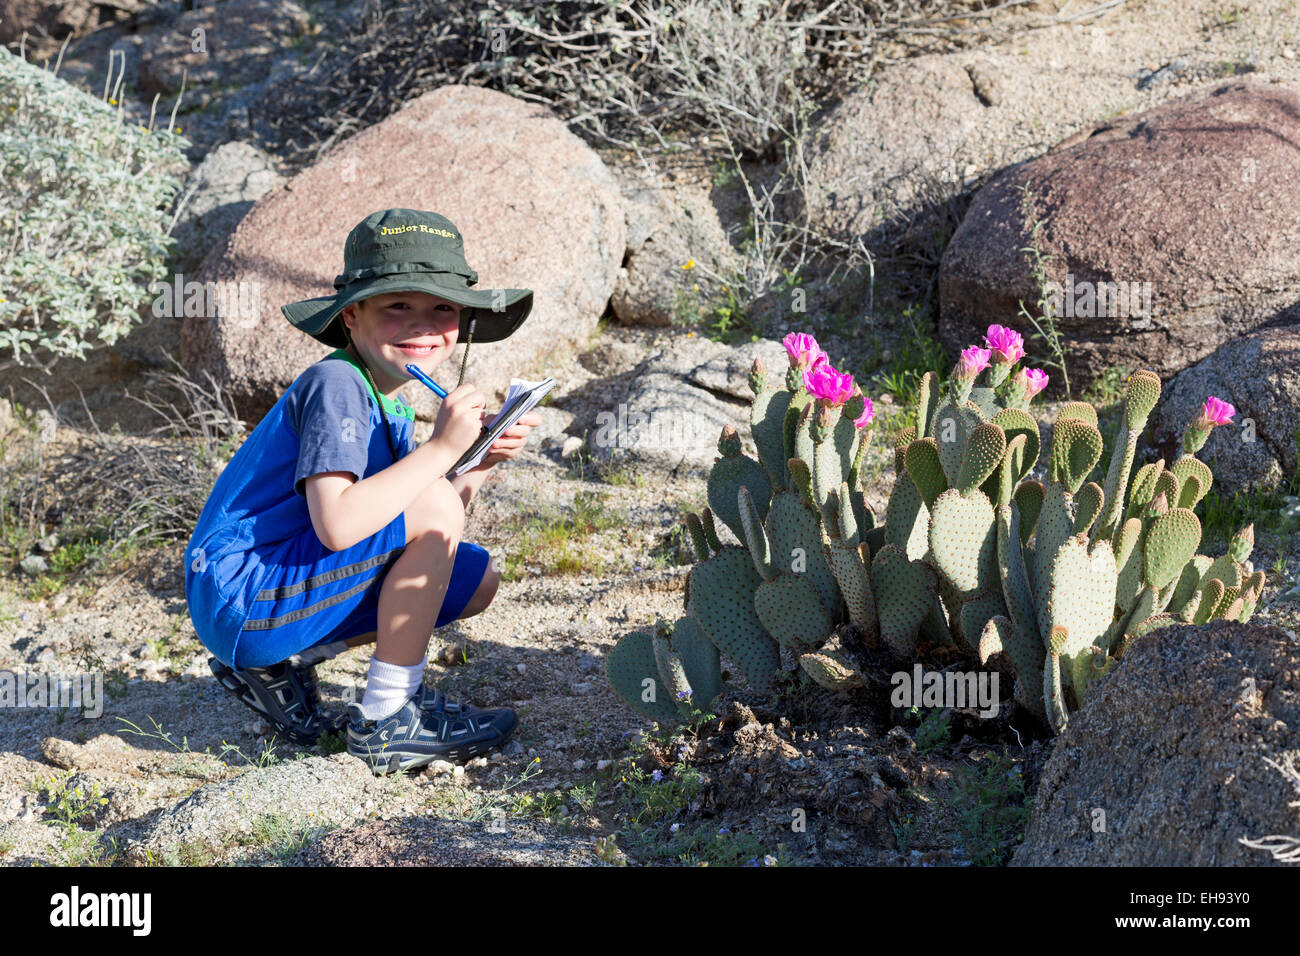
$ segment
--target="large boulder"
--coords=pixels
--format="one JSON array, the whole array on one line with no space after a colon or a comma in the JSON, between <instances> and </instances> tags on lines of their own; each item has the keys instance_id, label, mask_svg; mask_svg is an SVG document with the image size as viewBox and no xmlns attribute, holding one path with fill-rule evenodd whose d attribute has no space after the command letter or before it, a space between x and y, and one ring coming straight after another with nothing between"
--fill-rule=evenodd
<instances>
[{"instance_id":1,"label":"large boulder","mask_svg":"<svg viewBox=\"0 0 1300 956\"><path fill-rule=\"evenodd\" d=\"M251 283L260 308L254 322L233 314L185 319L182 338L183 363L196 375L208 370L230 391L244 420L257 421L299 373L330 350L288 324L278 306L291 301L330 294L343 264L343 244L350 230L371 212L388 207L424 208L448 216L464 233L467 261L479 273L478 288L523 287L535 290L533 313L521 330L503 343L473 346L467 379L487 391L503 392L512 376L544 375L550 354L587 341L608 301L624 250L625 220L613 179L598 157L547 109L483 88L450 85L421 96L390 117L331 150L323 159L262 199L202 264L200 281ZM436 416L437 399L426 388L408 386L403 395L424 419ZM448 361L434 376L444 385L454 384L459 362Z\"/></svg>"},{"instance_id":2,"label":"large boulder","mask_svg":"<svg viewBox=\"0 0 1300 956\"><path fill-rule=\"evenodd\" d=\"M1221 345L1212 355L1179 374L1168 388L1156 421L1155 438L1160 444L1178 442L1187 423L1198 415L1207 397L1214 396L1234 404L1237 412L1232 425L1214 429L1199 456L1213 467L1216 484L1229 492L1278 484L1285 476L1297 473L1297 432L1300 428L1300 326L1294 325L1257 332Z\"/></svg>"},{"instance_id":3,"label":"large boulder","mask_svg":"<svg viewBox=\"0 0 1300 956\"><path fill-rule=\"evenodd\" d=\"M1237 82L1101 125L1068 140L1051 153L1004 171L980 191L945 251L940 272L940 339L952 351L978 341L988 324L1014 321L1020 301L1035 303L1039 296L1031 257L1020 250L1033 244L1052 257L1045 265L1047 282L1055 283L1072 380L1082 384L1111 366L1152 367L1166 377L1189 366L1229 339L1267 325L1300 319L1300 150L1300 95L1278 85Z\"/></svg>"},{"instance_id":4,"label":"large boulder","mask_svg":"<svg viewBox=\"0 0 1300 956\"><path fill-rule=\"evenodd\" d=\"M609 390L619 400L610 406L593 409L570 430L585 430L592 455L599 461L612 464L635 462L670 471L707 471L717 456L717 442L724 426L731 424L747 437L752 395L746 380L755 357L762 358L774 383L782 381L788 363L783 345L771 339L732 347L694 336L682 336L647 358L631 373L621 378L626 391Z\"/></svg>"},{"instance_id":5,"label":"large boulder","mask_svg":"<svg viewBox=\"0 0 1300 956\"><path fill-rule=\"evenodd\" d=\"M679 318L685 324L708 310L708 302L725 301L726 277L742 270L743 260L730 243L711 197L708 179L690 178L685 170L650 168L632 162L610 166L624 198L627 220L626 263L619 273L610 304L619 323L637 326L671 326Z\"/></svg>"},{"instance_id":6,"label":"large boulder","mask_svg":"<svg viewBox=\"0 0 1300 956\"><path fill-rule=\"evenodd\" d=\"M865 237L886 222L908 218L927 192L950 192L961 180L972 154L968 145L985 112L969 72L953 57L926 55L886 69L869 87L850 93L822 118L808 148L808 190L805 200L810 221L821 231L840 238Z\"/></svg>"},{"instance_id":7,"label":"large boulder","mask_svg":"<svg viewBox=\"0 0 1300 956\"><path fill-rule=\"evenodd\" d=\"M148 96L157 93L168 96L178 92L183 79L188 92L213 82L229 86L241 86L266 76L268 58L291 45L295 39L307 35L311 30L309 13L291 0L229 0L217 6L208 6L183 12L166 28L145 33L139 54L138 75L141 90Z\"/></svg>"},{"instance_id":8,"label":"large boulder","mask_svg":"<svg viewBox=\"0 0 1300 956\"><path fill-rule=\"evenodd\" d=\"M1300 836L1300 811L1294 805L1298 795L1285 771L1300 755L1300 644L1287 632L1271 626L1220 621L1197 627L1176 626L1158 631L1134 643L1122 663L1102 680L1070 721L1043 772L1024 840L1012 865L1089 866L1190 866L1259 865L1274 862L1270 853L1241 843L1270 836Z\"/></svg>"},{"instance_id":9,"label":"large boulder","mask_svg":"<svg viewBox=\"0 0 1300 956\"><path fill-rule=\"evenodd\" d=\"M495 819L485 823L433 818L407 817L368 821L329 832L289 861L290 865L339 867L345 866L422 867L455 866L605 866L596 852L593 839L566 833L563 828L540 820Z\"/></svg>"},{"instance_id":10,"label":"large boulder","mask_svg":"<svg viewBox=\"0 0 1300 956\"><path fill-rule=\"evenodd\" d=\"M191 173L182 195L189 197L171 234L178 241L172 264L181 272L191 271L199 265L213 246L219 245L261 197L283 183L284 179L265 152L245 142L233 141L221 145L209 153Z\"/></svg>"},{"instance_id":11,"label":"large boulder","mask_svg":"<svg viewBox=\"0 0 1300 956\"><path fill-rule=\"evenodd\" d=\"M29 54L48 52L51 45L69 35L82 36L110 23L123 21L149 6L155 0L112 0L108 2L95 2L89 0L0 0L0 43L19 42L24 32L29 34L26 49Z\"/></svg>"}]
</instances>

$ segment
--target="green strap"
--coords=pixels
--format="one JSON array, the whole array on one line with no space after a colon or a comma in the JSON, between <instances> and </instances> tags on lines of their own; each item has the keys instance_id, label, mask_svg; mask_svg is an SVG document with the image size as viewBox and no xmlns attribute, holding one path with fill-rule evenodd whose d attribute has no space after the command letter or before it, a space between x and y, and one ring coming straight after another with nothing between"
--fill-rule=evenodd
<instances>
[{"instance_id":1,"label":"green strap","mask_svg":"<svg viewBox=\"0 0 1300 956\"><path fill-rule=\"evenodd\" d=\"M359 373L371 394L382 409L388 413L405 418L413 422L415 417L414 410L410 407L378 392L363 368L345 349L338 349L326 357L330 359L343 359L350 363Z\"/></svg>"}]
</instances>

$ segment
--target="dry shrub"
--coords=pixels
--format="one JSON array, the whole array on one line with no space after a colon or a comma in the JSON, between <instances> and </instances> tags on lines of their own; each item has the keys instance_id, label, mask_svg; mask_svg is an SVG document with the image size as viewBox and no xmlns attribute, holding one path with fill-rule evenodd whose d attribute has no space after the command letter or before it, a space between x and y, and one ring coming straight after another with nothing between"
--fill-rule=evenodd
<instances>
[{"instance_id":1,"label":"dry shrub","mask_svg":"<svg viewBox=\"0 0 1300 956\"><path fill-rule=\"evenodd\" d=\"M91 426L74 446L44 441L39 433L18 433L0 470L0 511L8 525L5 536L12 542L27 544L40 533L40 524L53 523L101 538L106 556L122 545L141 546L189 539L217 476L245 436L245 428L228 396L209 374L207 384L196 383L172 356L166 356L176 371L146 371L142 395L124 394L155 412L162 422L145 435L124 434L115 424L108 432L101 428L82 396L82 406ZM56 428L68 425L39 384L26 380L43 394L50 411L41 410L41 417Z\"/></svg>"}]
</instances>

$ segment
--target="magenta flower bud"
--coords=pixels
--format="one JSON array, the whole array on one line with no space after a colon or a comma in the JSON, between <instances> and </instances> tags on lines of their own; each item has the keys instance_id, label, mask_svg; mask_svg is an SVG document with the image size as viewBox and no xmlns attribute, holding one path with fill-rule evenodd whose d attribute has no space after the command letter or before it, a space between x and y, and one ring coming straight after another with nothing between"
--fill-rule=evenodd
<instances>
[{"instance_id":1,"label":"magenta flower bud","mask_svg":"<svg viewBox=\"0 0 1300 956\"><path fill-rule=\"evenodd\" d=\"M858 419L854 420L854 425L860 430L873 422L874 418L874 406L871 400L864 396L864 412Z\"/></svg>"},{"instance_id":2,"label":"magenta flower bud","mask_svg":"<svg viewBox=\"0 0 1300 956\"><path fill-rule=\"evenodd\" d=\"M851 374L838 372L826 361L804 371L803 376L804 385L810 395L832 406L842 406L853 395L854 385Z\"/></svg>"},{"instance_id":3,"label":"magenta flower bud","mask_svg":"<svg viewBox=\"0 0 1300 956\"><path fill-rule=\"evenodd\" d=\"M792 367L803 369L814 367L829 362L825 352L821 350L813 336L805 333L789 333L783 341Z\"/></svg>"},{"instance_id":4,"label":"magenta flower bud","mask_svg":"<svg viewBox=\"0 0 1300 956\"><path fill-rule=\"evenodd\" d=\"M985 344L990 350L992 354L992 360L995 364L1010 365L1024 357L1023 337L1012 329L998 325L992 325L988 328L985 338Z\"/></svg>"},{"instance_id":5,"label":"magenta flower bud","mask_svg":"<svg viewBox=\"0 0 1300 956\"><path fill-rule=\"evenodd\" d=\"M989 367L991 353L989 349L982 349L976 346L972 346L962 351L960 359L955 373L958 377L973 380L980 372Z\"/></svg>"},{"instance_id":6,"label":"magenta flower bud","mask_svg":"<svg viewBox=\"0 0 1300 956\"><path fill-rule=\"evenodd\" d=\"M1025 391L1025 401L1030 400L1047 387L1049 380L1048 375L1041 370L1024 368L1019 371L1017 379L1021 380Z\"/></svg>"},{"instance_id":7,"label":"magenta flower bud","mask_svg":"<svg viewBox=\"0 0 1300 956\"><path fill-rule=\"evenodd\" d=\"M1206 401L1202 412L1202 416L1206 423L1215 426L1229 424L1236 412L1234 406L1215 397L1211 396Z\"/></svg>"}]
</instances>

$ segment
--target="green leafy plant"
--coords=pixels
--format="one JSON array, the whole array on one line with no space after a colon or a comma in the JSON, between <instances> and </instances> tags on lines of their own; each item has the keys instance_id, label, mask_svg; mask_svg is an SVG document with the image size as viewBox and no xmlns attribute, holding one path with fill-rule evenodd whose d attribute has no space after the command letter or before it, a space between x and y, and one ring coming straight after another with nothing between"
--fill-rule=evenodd
<instances>
[{"instance_id":1,"label":"green leafy plant","mask_svg":"<svg viewBox=\"0 0 1300 956\"><path fill-rule=\"evenodd\" d=\"M916 734L916 743L918 752L924 754L949 743L951 735L950 719L946 711L936 708L930 708L920 719Z\"/></svg>"},{"instance_id":2,"label":"green leafy plant","mask_svg":"<svg viewBox=\"0 0 1300 956\"><path fill-rule=\"evenodd\" d=\"M165 278L167 255L173 242L164 211L180 188L187 163L183 152L184 140L167 129L147 129L124 123L122 111L5 50L0 50L0 101L7 107L0 116L0 181L5 184L5 202L0 205L0 233L6 237L0 268L0 349L13 355L1 367L32 364L38 354L47 366L60 357L85 358L88 350L117 342L139 322L140 309L153 295L148 286Z\"/></svg>"},{"instance_id":3,"label":"green leafy plant","mask_svg":"<svg viewBox=\"0 0 1300 956\"><path fill-rule=\"evenodd\" d=\"M979 866L996 866L1005 864L1021 839L1032 809L1032 796L1026 794L1024 778L1020 767L1004 753L975 766L962 767L957 774L958 786L957 800L960 816L959 832L964 849L973 864Z\"/></svg>"}]
</instances>

